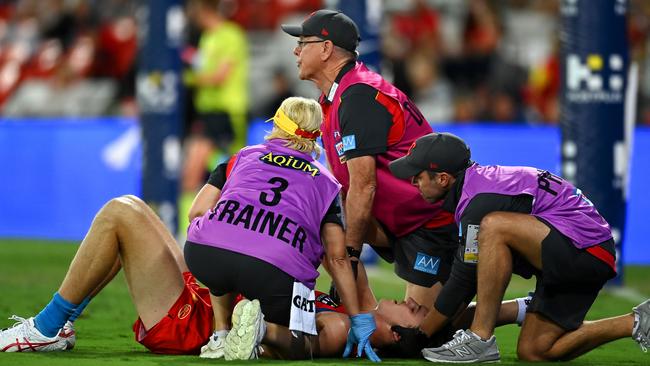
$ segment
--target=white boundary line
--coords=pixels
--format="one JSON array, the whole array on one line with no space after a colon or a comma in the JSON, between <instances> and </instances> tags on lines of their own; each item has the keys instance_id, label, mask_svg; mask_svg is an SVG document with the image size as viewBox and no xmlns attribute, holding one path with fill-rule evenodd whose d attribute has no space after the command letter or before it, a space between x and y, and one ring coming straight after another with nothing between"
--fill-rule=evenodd
<instances>
[{"instance_id":1,"label":"white boundary line","mask_svg":"<svg viewBox=\"0 0 650 366\"><path fill-rule=\"evenodd\" d=\"M619 287L613 286L611 287L605 287L603 291L613 296L633 302L639 303L644 301L648 299L648 298L638 291L632 288L626 287Z\"/></svg>"}]
</instances>

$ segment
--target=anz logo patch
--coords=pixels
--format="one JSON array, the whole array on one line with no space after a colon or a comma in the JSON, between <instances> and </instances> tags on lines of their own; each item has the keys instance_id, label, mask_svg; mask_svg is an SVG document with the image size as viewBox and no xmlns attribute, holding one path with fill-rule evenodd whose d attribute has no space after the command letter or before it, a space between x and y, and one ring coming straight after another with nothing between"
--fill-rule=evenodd
<instances>
[{"instance_id":1,"label":"anz logo patch","mask_svg":"<svg viewBox=\"0 0 650 366\"><path fill-rule=\"evenodd\" d=\"M356 142L355 135L346 135L348 136L343 136L342 140L343 144L343 151L347 151L356 149Z\"/></svg>"},{"instance_id":2,"label":"anz logo patch","mask_svg":"<svg viewBox=\"0 0 650 366\"><path fill-rule=\"evenodd\" d=\"M440 257L435 257L425 254L418 252L413 269L430 274L438 274L440 263Z\"/></svg>"}]
</instances>

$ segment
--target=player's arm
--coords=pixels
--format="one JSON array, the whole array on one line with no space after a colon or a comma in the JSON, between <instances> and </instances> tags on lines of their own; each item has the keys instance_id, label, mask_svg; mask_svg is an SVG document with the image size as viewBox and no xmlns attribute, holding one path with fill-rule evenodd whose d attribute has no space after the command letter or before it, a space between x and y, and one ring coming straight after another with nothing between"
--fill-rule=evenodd
<instances>
[{"instance_id":1,"label":"player's arm","mask_svg":"<svg viewBox=\"0 0 650 366\"><path fill-rule=\"evenodd\" d=\"M344 349L350 325L349 318L343 314L332 312L321 312L316 315L316 324L318 333L315 352L318 357L340 357Z\"/></svg>"},{"instance_id":2,"label":"player's arm","mask_svg":"<svg viewBox=\"0 0 650 366\"><path fill-rule=\"evenodd\" d=\"M457 257L454 261L449 280L446 282L436 300L433 307L419 327L423 333L430 337L439 331L451 320L463 312L476 294L476 265L473 263L466 263Z\"/></svg>"},{"instance_id":3,"label":"player's arm","mask_svg":"<svg viewBox=\"0 0 650 366\"><path fill-rule=\"evenodd\" d=\"M220 197L222 189L229 174L235 159L234 155L225 163L219 164L210 175L206 183L195 197L189 210L188 217L190 222L195 218L201 216L216 205Z\"/></svg>"},{"instance_id":4,"label":"player's arm","mask_svg":"<svg viewBox=\"0 0 650 366\"><path fill-rule=\"evenodd\" d=\"M346 236L345 241L347 245L357 250L361 250L362 246L371 216L375 193L377 184L376 179L376 164L374 156L363 156L347 161L348 170L350 174L350 183L348 192L346 198Z\"/></svg>"},{"instance_id":5,"label":"player's arm","mask_svg":"<svg viewBox=\"0 0 650 366\"><path fill-rule=\"evenodd\" d=\"M186 70L183 74L183 81L186 86L195 87L203 87L218 86L224 83L224 82L234 69L235 63L234 59L224 59L214 70L202 71Z\"/></svg>"},{"instance_id":6,"label":"player's arm","mask_svg":"<svg viewBox=\"0 0 650 366\"><path fill-rule=\"evenodd\" d=\"M346 228L346 245L360 251L372 216L372 210L377 185L375 155L387 152L387 143L389 131L392 125L392 116L384 106L376 100L377 90L367 85L359 84L351 87L343 93L341 103L338 111L343 142L343 151L350 178L348 191L345 200Z\"/></svg>"},{"instance_id":7,"label":"player's arm","mask_svg":"<svg viewBox=\"0 0 650 366\"><path fill-rule=\"evenodd\" d=\"M359 84L351 87L343 93L342 102L339 108L339 117L342 137L344 141L343 148L350 179L348 192L344 197L344 209L346 221L346 246L350 247L356 251L357 261L370 224L377 185L376 176L376 164L375 155L383 153L387 150L388 133L392 125L392 116L383 105L376 100L377 90L367 85ZM362 309L368 309L368 305L374 308L375 300L369 287L362 265L359 265L359 274L357 284L359 300Z\"/></svg>"},{"instance_id":8,"label":"player's arm","mask_svg":"<svg viewBox=\"0 0 650 366\"><path fill-rule=\"evenodd\" d=\"M339 295L346 308L347 312L351 316L359 313L359 304L357 298L357 289L355 277L350 259L346 250L345 241L345 236L340 219L338 223L335 222L326 215L321 228L321 234L326 253L325 258L325 266L332 278L336 286ZM335 205L336 201L331 205Z\"/></svg>"},{"instance_id":9,"label":"player's arm","mask_svg":"<svg viewBox=\"0 0 650 366\"><path fill-rule=\"evenodd\" d=\"M195 85L200 87L205 86L218 86L222 84L227 78L233 70L235 64L233 60L226 60L222 62L216 70L209 72L197 73L195 81Z\"/></svg>"},{"instance_id":10,"label":"player's arm","mask_svg":"<svg viewBox=\"0 0 650 366\"><path fill-rule=\"evenodd\" d=\"M197 217L203 216L203 214L215 206L219 199L221 193L221 189L209 184L205 184L201 189L194 199L188 214L188 218L190 222Z\"/></svg>"}]
</instances>

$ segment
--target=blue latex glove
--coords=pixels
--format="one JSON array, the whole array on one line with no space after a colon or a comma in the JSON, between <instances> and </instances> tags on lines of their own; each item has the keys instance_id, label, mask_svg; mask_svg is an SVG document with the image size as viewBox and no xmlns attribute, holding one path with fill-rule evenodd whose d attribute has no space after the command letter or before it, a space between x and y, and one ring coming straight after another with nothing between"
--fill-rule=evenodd
<instances>
[{"instance_id":1,"label":"blue latex glove","mask_svg":"<svg viewBox=\"0 0 650 366\"><path fill-rule=\"evenodd\" d=\"M361 357L364 351L368 359L374 362L381 362L381 359L376 354L372 348L369 339L372 334L376 329L375 321L373 315L369 313L362 313L350 317L351 321L351 327L348 333L346 345L343 355L344 358L349 356L354 345L357 344L357 357Z\"/></svg>"}]
</instances>

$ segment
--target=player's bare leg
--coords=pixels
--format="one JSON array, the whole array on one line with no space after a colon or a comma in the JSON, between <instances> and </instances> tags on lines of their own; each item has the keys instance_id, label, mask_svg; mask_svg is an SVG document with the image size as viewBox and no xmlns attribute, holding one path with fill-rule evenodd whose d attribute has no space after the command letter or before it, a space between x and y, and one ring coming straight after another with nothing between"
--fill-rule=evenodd
<instances>
[{"instance_id":1,"label":"player's bare leg","mask_svg":"<svg viewBox=\"0 0 650 366\"><path fill-rule=\"evenodd\" d=\"M541 243L550 231L548 227L532 216L518 213L500 212L487 214L482 220L479 235L479 254L480 258L477 268L477 303L475 315L471 328L472 332L485 340L492 336L505 290L510 280L512 273L512 250L516 251L537 269L541 269Z\"/></svg>"},{"instance_id":2,"label":"player's bare leg","mask_svg":"<svg viewBox=\"0 0 650 366\"><path fill-rule=\"evenodd\" d=\"M126 280L137 311L144 325L148 329L160 321L179 296L183 289L182 272L187 270L181 252L174 239L154 212L138 198L133 196L125 196L109 201L98 213L72 262L67 274L59 290L60 296L73 303L79 303L113 275L115 262L118 258L124 269Z\"/></svg>"},{"instance_id":3,"label":"player's bare leg","mask_svg":"<svg viewBox=\"0 0 650 366\"><path fill-rule=\"evenodd\" d=\"M215 147L209 139L201 136L192 136L187 144L186 156L184 160L182 179L182 188L183 192L189 192L193 194L203 185L207 163L210 156Z\"/></svg>"},{"instance_id":4,"label":"player's bare leg","mask_svg":"<svg viewBox=\"0 0 650 366\"><path fill-rule=\"evenodd\" d=\"M576 330L567 332L549 319L538 313L528 313L518 340L517 353L520 360L531 361L544 361L567 360L577 357L603 344L614 340L631 336L635 317L632 313L616 317L594 321L586 321Z\"/></svg>"},{"instance_id":5,"label":"player's bare leg","mask_svg":"<svg viewBox=\"0 0 650 366\"><path fill-rule=\"evenodd\" d=\"M209 340L201 349L200 357L203 358L219 359L225 357L225 341L231 327L231 321L233 297L231 294L227 294L219 296L210 295L213 313L213 327L214 331Z\"/></svg>"},{"instance_id":6,"label":"player's bare leg","mask_svg":"<svg viewBox=\"0 0 650 366\"><path fill-rule=\"evenodd\" d=\"M15 326L0 332L0 351L12 352L29 351L59 351L74 347L74 330L65 323L79 315L90 299L114 278L120 267L124 267L127 280L134 302L146 328L150 328L158 322L181 293L183 286L182 271L187 270L179 248L160 220L146 204L134 196L125 196L109 201L98 213L71 264L59 290L39 314L32 318L26 319L14 316L18 322Z\"/></svg>"},{"instance_id":7,"label":"player's bare leg","mask_svg":"<svg viewBox=\"0 0 650 366\"><path fill-rule=\"evenodd\" d=\"M213 308L214 318L214 327L215 331L222 330L229 330L231 322L231 315L233 300L233 298L230 293L222 296L215 296L211 294L210 297Z\"/></svg>"}]
</instances>

